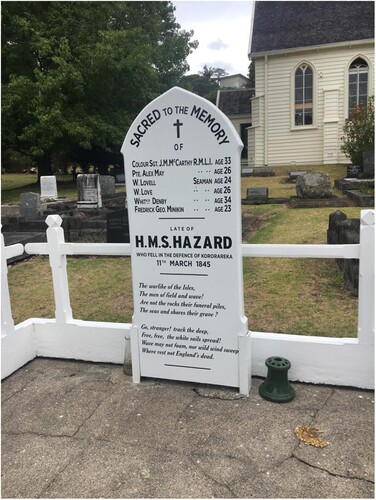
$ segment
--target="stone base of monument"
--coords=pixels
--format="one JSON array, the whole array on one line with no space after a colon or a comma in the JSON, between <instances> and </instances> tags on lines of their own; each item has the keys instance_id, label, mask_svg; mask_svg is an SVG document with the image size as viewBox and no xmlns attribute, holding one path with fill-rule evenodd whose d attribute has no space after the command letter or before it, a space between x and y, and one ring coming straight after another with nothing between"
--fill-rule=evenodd
<instances>
[{"instance_id":1,"label":"stone base of monument","mask_svg":"<svg viewBox=\"0 0 376 500\"><path fill-rule=\"evenodd\" d=\"M329 198L308 198L290 197L288 204L290 208L310 208L333 207L339 207L354 206L348 198L344 197L340 198L333 196Z\"/></svg>"},{"instance_id":2,"label":"stone base of monument","mask_svg":"<svg viewBox=\"0 0 376 500\"><path fill-rule=\"evenodd\" d=\"M369 187L374 187L374 179L356 179L343 177L345 178L335 179L334 184L335 187L343 193L345 194L347 190L358 190L359 188L364 186Z\"/></svg>"},{"instance_id":3,"label":"stone base of monument","mask_svg":"<svg viewBox=\"0 0 376 500\"><path fill-rule=\"evenodd\" d=\"M362 207L374 207L375 205L375 199L373 194L367 194L357 190L347 190L346 193L347 196L356 203L357 206Z\"/></svg>"}]
</instances>

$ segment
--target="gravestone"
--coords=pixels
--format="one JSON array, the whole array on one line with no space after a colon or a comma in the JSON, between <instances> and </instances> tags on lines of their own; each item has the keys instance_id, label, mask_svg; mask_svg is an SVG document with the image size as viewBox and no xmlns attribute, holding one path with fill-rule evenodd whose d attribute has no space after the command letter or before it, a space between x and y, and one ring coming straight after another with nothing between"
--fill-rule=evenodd
<instances>
[{"instance_id":1,"label":"gravestone","mask_svg":"<svg viewBox=\"0 0 376 500\"><path fill-rule=\"evenodd\" d=\"M40 202L40 198L39 194L31 192L21 193L20 198L20 216L27 218L36 218L39 214Z\"/></svg>"},{"instance_id":2,"label":"gravestone","mask_svg":"<svg viewBox=\"0 0 376 500\"><path fill-rule=\"evenodd\" d=\"M129 233L128 214L128 209L121 209L107 214L107 243L130 243Z\"/></svg>"},{"instance_id":3,"label":"gravestone","mask_svg":"<svg viewBox=\"0 0 376 500\"><path fill-rule=\"evenodd\" d=\"M311 199L318 198L328 198L332 196L331 183L329 175L325 173L308 173L310 172L304 174L297 177L296 182L296 191L298 198L307 198Z\"/></svg>"},{"instance_id":4,"label":"gravestone","mask_svg":"<svg viewBox=\"0 0 376 500\"><path fill-rule=\"evenodd\" d=\"M115 179L113 176L109 175L100 175L99 180L100 180L101 196L110 196L115 194Z\"/></svg>"},{"instance_id":5,"label":"gravestone","mask_svg":"<svg viewBox=\"0 0 376 500\"><path fill-rule=\"evenodd\" d=\"M301 175L305 174L307 172L305 171L290 171L289 173L288 182L296 182L297 178Z\"/></svg>"},{"instance_id":6,"label":"gravestone","mask_svg":"<svg viewBox=\"0 0 376 500\"><path fill-rule=\"evenodd\" d=\"M246 199L249 203L254 204L264 204L268 203L269 194L268 193L268 188L247 188L247 197Z\"/></svg>"},{"instance_id":7,"label":"gravestone","mask_svg":"<svg viewBox=\"0 0 376 500\"><path fill-rule=\"evenodd\" d=\"M41 190L41 194L40 197L41 201L53 201L57 199L58 197L57 187L56 176L41 176L40 179Z\"/></svg>"},{"instance_id":8,"label":"gravestone","mask_svg":"<svg viewBox=\"0 0 376 500\"><path fill-rule=\"evenodd\" d=\"M99 174L78 174L77 179L78 194L77 207L79 209L88 209L101 208L102 206L101 192L99 178Z\"/></svg>"},{"instance_id":9,"label":"gravestone","mask_svg":"<svg viewBox=\"0 0 376 500\"><path fill-rule=\"evenodd\" d=\"M125 176L123 167L122 167L119 165L115 165L113 170L112 174L115 178L115 181L116 185L124 185L125 183Z\"/></svg>"},{"instance_id":10,"label":"gravestone","mask_svg":"<svg viewBox=\"0 0 376 500\"><path fill-rule=\"evenodd\" d=\"M349 165L347 168L347 173L346 178L350 179L357 178L358 178L362 171L362 170L361 166L357 165Z\"/></svg>"},{"instance_id":11,"label":"gravestone","mask_svg":"<svg viewBox=\"0 0 376 500\"><path fill-rule=\"evenodd\" d=\"M210 102L190 92L174 87L148 105L138 116L130 128L122 146L127 186L131 186L127 194L131 244L134 299L133 323L137 328L137 343L132 343L132 366L139 371L139 376L162 378L237 387L241 393L248 393L250 380L249 335L243 309L242 258L241 245L240 158L242 144L236 131L226 116Z\"/></svg>"},{"instance_id":12,"label":"gravestone","mask_svg":"<svg viewBox=\"0 0 376 500\"><path fill-rule=\"evenodd\" d=\"M363 168L362 177L365 178L374 178L374 150L369 151L363 152L362 156L363 160Z\"/></svg>"},{"instance_id":13,"label":"gravestone","mask_svg":"<svg viewBox=\"0 0 376 500\"><path fill-rule=\"evenodd\" d=\"M252 168L243 168L242 172L242 176L247 177L252 176L254 169Z\"/></svg>"}]
</instances>

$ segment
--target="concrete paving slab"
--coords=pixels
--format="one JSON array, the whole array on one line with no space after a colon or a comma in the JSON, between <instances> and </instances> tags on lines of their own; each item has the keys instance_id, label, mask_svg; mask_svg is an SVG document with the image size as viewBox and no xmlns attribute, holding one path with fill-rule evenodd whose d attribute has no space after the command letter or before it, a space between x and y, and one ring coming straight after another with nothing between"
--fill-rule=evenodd
<instances>
[{"instance_id":1,"label":"concrete paving slab","mask_svg":"<svg viewBox=\"0 0 376 500\"><path fill-rule=\"evenodd\" d=\"M43 497L43 493L46 488L72 461L85 448L85 442L75 439L64 437L54 437L28 433L19 435L11 434L3 435L2 442L1 488L2 498L34 498Z\"/></svg>"},{"instance_id":2,"label":"concrete paving slab","mask_svg":"<svg viewBox=\"0 0 376 500\"><path fill-rule=\"evenodd\" d=\"M373 448L374 392L305 384L293 384L297 396L291 403L279 404L266 401L257 394L261 379L253 379L250 397L240 397L235 390L181 382L145 379L139 384L133 384L131 377L123 374L122 366L46 359L36 359L5 380L2 385L2 497L7 498L309 498L372 498L374 494L374 452ZM294 433L295 426L303 424L315 426L323 431L322 437L330 442L326 448L315 448L297 440Z\"/></svg>"}]
</instances>

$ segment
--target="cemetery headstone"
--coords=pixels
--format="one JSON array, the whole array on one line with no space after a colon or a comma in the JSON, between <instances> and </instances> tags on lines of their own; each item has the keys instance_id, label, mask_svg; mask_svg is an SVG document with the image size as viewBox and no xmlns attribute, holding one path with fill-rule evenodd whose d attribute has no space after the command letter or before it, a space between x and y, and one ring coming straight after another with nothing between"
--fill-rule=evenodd
<instances>
[{"instance_id":1,"label":"cemetery headstone","mask_svg":"<svg viewBox=\"0 0 376 500\"><path fill-rule=\"evenodd\" d=\"M40 202L40 198L39 194L31 192L21 193L20 198L20 216L27 218L33 218L38 216L39 214Z\"/></svg>"},{"instance_id":2,"label":"cemetery headstone","mask_svg":"<svg viewBox=\"0 0 376 500\"><path fill-rule=\"evenodd\" d=\"M41 190L41 194L40 197L41 201L53 201L57 199L58 197L57 187L56 176L41 176L40 179Z\"/></svg>"},{"instance_id":3,"label":"cemetery headstone","mask_svg":"<svg viewBox=\"0 0 376 500\"><path fill-rule=\"evenodd\" d=\"M101 192L99 178L99 174L78 174L77 179L78 194L77 207L79 209L86 209L101 208L102 206Z\"/></svg>"},{"instance_id":4,"label":"cemetery headstone","mask_svg":"<svg viewBox=\"0 0 376 500\"><path fill-rule=\"evenodd\" d=\"M101 196L110 196L115 194L115 179L113 176L109 175L100 175L99 179L100 183L101 192Z\"/></svg>"},{"instance_id":5,"label":"cemetery headstone","mask_svg":"<svg viewBox=\"0 0 376 500\"><path fill-rule=\"evenodd\" d=\"M369 178L374 178L374 150L369 151L363 152L362 159L363 157L363 172L362 177Z\"/></svg>"},{"instance_id":6,"label":"cemetery headstone","mask_svg":"<svg viewBox=\"0 0 376 500\"><path fill-rule=\"evenodd\" d=\"M129 233L128 212L127 209L121 209L107 214L107 243L130 243Z\"/></svg>"},{"instance_id":7,"label":"cemetery headstone","mask_svg":"<svg viewBox=\"0 0 376 500\"><path fill-rule=\"evenodd\" d=\"M242 259L241 244L240 163L241 141L228 118L210 102L190 92L174 87L148 105L138 116L130 128L122 146L125 166L126 182L129 187L128 200L134 297L134 310L133 323L138 329L139 368L141 376L163 378L238 387L242 393L249 382L248 329L243 307Z\"/></svg>"},{"instance_id":8,"label":"cemetery headstone","mask_svg":"<svg viewBox=\"0 0 376 500\"><path fill-rule=\"evenodd\" d=\"M346 178L350 178L348 179L354 178L358 178L362 171L362 170L361 166L357 165L349 165L347 168L347 173Z\"/></svg>"},{"instance_id":9,"label":"cemetery headstone","mask_svg":"<svg viewBox=\"0 0 376 500\"><path fill-rule=\"evenodd\" d=\"M268 193L268 188L247 188L247 201L252 204L264 204L268 203L269 194Z\"/></svg>"},{"instance_id":10,"label":"cemetery headstone","mask_svg":"<svg viewBox=\"0 0 376 500\"><path fill-rule=\"evenodd\" d=\"M296 182L297 178L298 177L306 173L306 171L290 171L289 174L288 181L291 182Z\"/></svg>"},{"instance_id":11,"label":"cemetery headstone","mask_svg":"<svg viewBox=\"0 0 376 500\"><path fill-rule=\"evenodd\" d=\"M254 169L252 168L243 168L242 172L242 176L246 177L248 176L252 176Z\"/></svg>"}]
</instances>

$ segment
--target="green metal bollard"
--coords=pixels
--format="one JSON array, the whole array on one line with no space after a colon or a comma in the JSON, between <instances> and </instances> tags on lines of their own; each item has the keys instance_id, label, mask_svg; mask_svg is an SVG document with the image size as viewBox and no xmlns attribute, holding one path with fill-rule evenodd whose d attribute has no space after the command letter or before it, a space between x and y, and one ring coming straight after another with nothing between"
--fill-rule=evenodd
<instances>
[{"instance_id":1,"label":"green metal bollard","mask_svg":"<svg viewBox=\"0 0 376 500\"><path fill-rule=\"evenodd\" d=\"M291 366L291 362L284 358L274 356L266 359L265 363L268 368L267 376L265 380L259 388L259 392L260 396L269 401L282 403L292 401L295 396L295 392L288 380L287 373Z\"/></svg>"}]
</instances>

